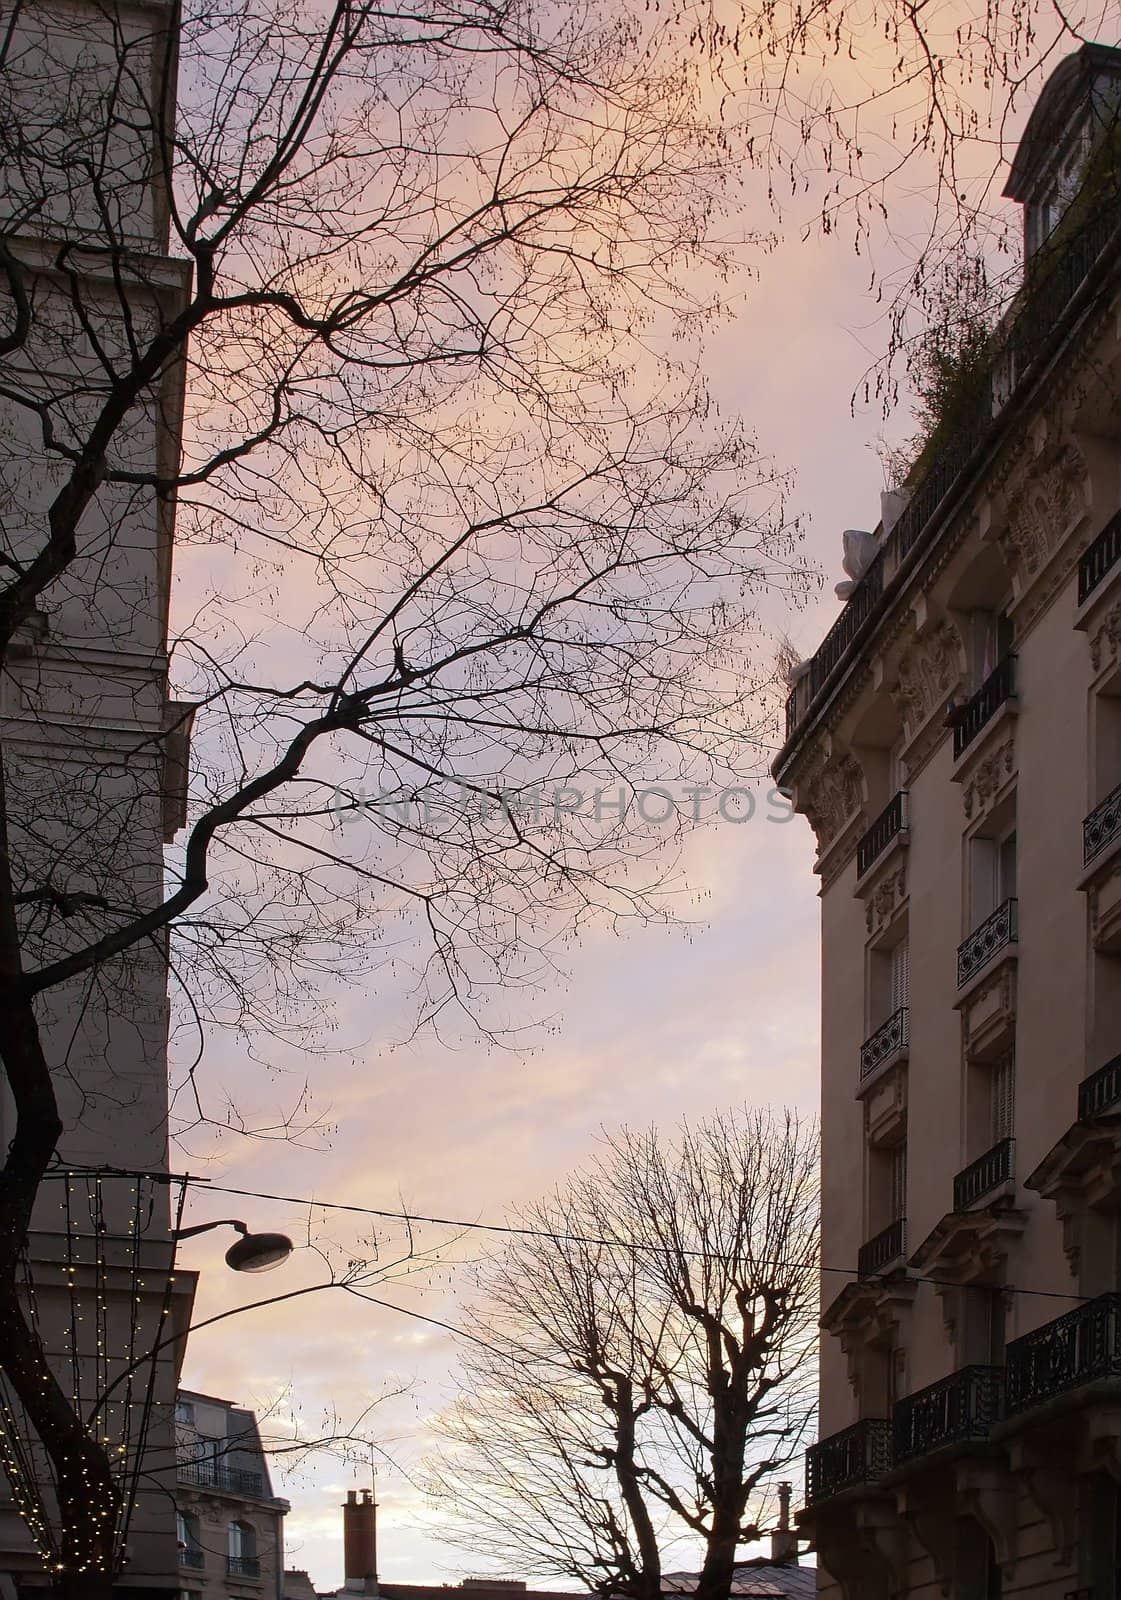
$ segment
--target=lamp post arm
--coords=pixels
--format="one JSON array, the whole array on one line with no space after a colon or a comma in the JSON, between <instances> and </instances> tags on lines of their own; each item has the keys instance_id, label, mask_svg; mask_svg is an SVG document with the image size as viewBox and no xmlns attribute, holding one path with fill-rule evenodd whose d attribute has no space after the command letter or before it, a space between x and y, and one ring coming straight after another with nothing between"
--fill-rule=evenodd
<instances>
[{"instance_id":1,"label":"lamp post arm","mask_svg":"<svg viewBox=\"0 0 1121 1600\"><path fill-rule=\"evenodd\" d=\"M232 1227L244 1236L249 1234L249 1229L244 1222L234 1219L221 1219L190 1226L172 1231L171 1237L177 1241L195 1236L219 1227L228 1226Z\"/></svg>"}]
</instances>

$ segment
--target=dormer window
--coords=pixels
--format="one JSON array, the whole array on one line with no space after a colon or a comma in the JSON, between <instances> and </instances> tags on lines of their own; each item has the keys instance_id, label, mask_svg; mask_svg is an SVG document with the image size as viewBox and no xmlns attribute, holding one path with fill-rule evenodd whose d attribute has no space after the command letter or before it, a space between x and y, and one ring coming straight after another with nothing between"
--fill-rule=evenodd
<instances>
[{"instance_id":1,"label":"dormer window","mask_svg":"<svg viewBox=\"0 0 1121 1600\"><path fill-rule=\"evenodd\" d=\"M1034 254L1058 226L1080 187L1084 177L1090 149L1090 131L1088 122L1084 122L1074 133L1061 157L1056 161L1050 180L1041 196L1028 202L1025 210L1026 250L1028 257Z\"/></svg>"},{"instance_id":2,"label":"dormer window","mask_svg":"<svg viewBox=\"0 0 1121 1600\"><path fill-rule=\"evenodd\" d=\"M1060 63L1047 82L1034 107L1014 157L1004 194L1023 205L1025 256L1030 259L1059 226L1086 179L1092 157L1116 123L1121 95L1121 49L1089 42Z\"/></svg>"}]
</instances>

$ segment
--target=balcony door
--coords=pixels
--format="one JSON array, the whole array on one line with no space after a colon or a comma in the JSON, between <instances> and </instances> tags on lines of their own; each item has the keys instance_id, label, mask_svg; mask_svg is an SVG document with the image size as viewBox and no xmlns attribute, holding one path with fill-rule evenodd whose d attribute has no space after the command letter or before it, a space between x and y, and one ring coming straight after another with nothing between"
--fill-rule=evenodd
<instances>
[{"instance_id":1,"label":"balcony door","mask_svg":"<svg viewBox=\"0 0 1121 1600\"><path fill-rule=\"evenodd\" d=\"M1015 898L1017 893L1017 838L1015 828L1011 827L997 834L975 836L970 841L969 877L970 881L971 927L976 928L1008 899Z\"/></svg>"}]
</instances>

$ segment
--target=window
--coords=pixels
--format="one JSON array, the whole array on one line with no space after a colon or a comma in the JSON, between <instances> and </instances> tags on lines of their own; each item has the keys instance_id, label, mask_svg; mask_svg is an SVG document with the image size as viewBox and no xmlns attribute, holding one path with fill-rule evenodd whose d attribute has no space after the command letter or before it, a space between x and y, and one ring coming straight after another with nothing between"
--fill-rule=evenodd
<instances>
[{"instance_id":1,"label":"window","mask_svg":"<svg viewBox=\"0 0 1121 1600\"><path fill-rule=\"evenodd\" d=\"M232 1560L252 1559L256 1553L255 1533L251 1525L238 1521L229 1523L228 1534L228 1554Z\"/></svg>"},{"instance_id":2,"label":"window","mask_svg":"<svg viewBox=\"0 0 1121 1600\"><path fill-rule=\"evenodd\" d=\"M199 1519L196 1515L176 1510L177 1540L180 1566L202 1568L203 1562Z\"/></svg>"},{"instance_id":3,"label":"window","mask_svg":"<svg viewBox=\"0 0 1121 1600\"><path fill-rule=\"evenodd\" d=\"M996 1060L991 1070L991 1132L993 1145L1014 1136L1015 1082L1015 1053L1010 1050Z\"/></svg>"},{"instance_id":4,"label":"window","mask_svg":"<svg viewBox=\"0 0 1121 1600\"><path fill-rule=\"evenodd\" d=\"M1014 825L999 832L974 836L969 842L969 867L972 926L977 927L1002 904L1017 895L1017 838Z\"/></svg>"},{"instance_id":5,"label":"window","mask_svg":"<svg viewBox=\"0 0 1121 1600\"><path fill-rule=\"evenodd\" d=\"M890 1222L906 1216L907 1154L906 1140L890 1148Z\"/></svg>"},{"instance_id":6,"label":"window","mask_svg":"<svg viewBox=\"0 0 1121 1600\"><path fill-rule=\"evenodd\" d=\"M177 1399L174 1411L174 1419L177 1424L193 1425L195 1418L195 1409L192 1402L182 1399Z\"/></svg>"},{"instance_id":7,"label":"window","mask_svg":"<svg viewBox=\"0 0 1121 1600\"><path fill-rule=\"evenodd\" d=\"M1013 647L1014 635L1013 626L1005 610L973 610L969 615L967 633L970 692L978 690Z\"/></svg>"},{"instance_id":8,"label":"window","mask_svg":"<svg viewBox=\"0 0 1121 1600\"><path fill-rule=\"evenodd\" d=\"M909 1004L909 941L904 939L892 948L890 958L890 1015Z\"/></svg>"}]
</instances>

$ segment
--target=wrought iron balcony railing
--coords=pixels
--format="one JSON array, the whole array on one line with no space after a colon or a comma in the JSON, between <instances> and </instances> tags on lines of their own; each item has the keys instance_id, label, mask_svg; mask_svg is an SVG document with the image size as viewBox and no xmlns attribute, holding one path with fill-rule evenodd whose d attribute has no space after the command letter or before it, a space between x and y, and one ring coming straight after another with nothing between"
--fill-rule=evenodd
<instances>
[{"instance_id":1,"label":"wrought iron balcony railing","mask_svg":"<svg viewBox=\"0 0 1121 1600\"><path fill-rule=\"evenodd\" d=\"M1078 577L1078 604L1082 604L1104 579L1121 558L1121 512L1117 512L1080 558Z\"/></svg>"},{"instance_id":2,"label":"wrought iron balcony railing","mask_svg":"<svg viewBox=\"0 0 1121 1600\"><path fill-rule=\"evenodd\" d=\"M261 1473L219 1465L209 1460L181 1460L177 1462L176 1474L180 1481L202 1487L215 1488L229 1493L260 1497L264 1491L264 1481Z\"/></svg>"},{"instance_id":3,"label":"wrought iron balcony railing","mask_svg":"<svg viewBox=\"0 0 1121 1600\"><path fill-rule=\"evenodd\" d=\"M1014 897L1005 901L970 934L957 949L957 987L961 987L990 961L999 951L1018 940L1018 902Z\"/></svg>"},{"instance_id":4,"label":"wrought iron balcony railing","mask_svg":"<svg viewBox=\"0 0 1121 1600\"><path fill-rule=\"evenodd\" d=\"M896 1011L862 1044L860 1058L860 1076L862 1080L883 1063L897 1054L909 1045L909 1007L903 1006Z\"/></svg>"},{"instance_id":5,"label":"wrought iron balcony railing","mask_svg":"<svg viewBox=\"0 0 1121 1600\"><path fill-rule=\"evenodd\" d=\"M256 1578L260 1577L260 1563L259 1558L252 1556L231 1556L227 1557L226 1567L228 1575L241 1577Z\"/></svg>"},{"instance_id":6,"label":"wrought iron balcony railing","mask_svg":"<svg viewBox=\"0 0 1121 1600\"><path fill-rule=\"evenodd\" d=\"M1014 693L1014 672L1015 654L1009 653L1000 661L981 686L964 705L958 709L953 726L953 753L955 759L963 753L1000 708Z\"/></svg>"},{"instance_id":7,"label":"wrought iron balcony railing","mask_svg":"<svg viewBox=\"0 0 1121 1600\"><path fill-rule=\"evenodd\" d=\"M204 1554L201 1548L180 1545L178 1551L178 1562L181 1567L193 1569L202 1569L204 1565Z\"/></svg>"},{"instance_id":8,"label":"wrought iron balcony railing","mask_svg":"<svg viewBox=\"0 0 1121 1600\"><path fill-rule=\"evenodd\" d=\"M1007 1407L1009 1415L1019 1413L1078 1387L1107 1377L1121 1377L1121 1292L1105 1293L1010 1343L1006 1349Z\"/></svg>"},{"instance_id":9,"label":"wrought iron balcony railing","mask_svg":"<svg viewBox=\"0 0 1121 1600\"><path fill-rule=\"evenodd\" d=\"M1116 1108L1121 1102L1121 1054L1111 1060L1079 1084L1078 1093L1078 1116L1080 1121L1089 1121L1108 1110Z\"/></svg>"},{"instance_id":10,"label":"wrought iron balcony railing","mask_svg":"<svg viewBox=\"0 0 1121 1600\"><path fill-rule=\"evenodd\" d=\"M898 1218L861 1246L858 1252L858 1277L863 1278L874 1276L903 1256L905 1247L905 1219Z\"/></svg>"},{"instance_id":11,"label":"wrought iron balcony railing","mask_svg":"<svg viewBox=\"0 0 1121 1600\"><path fill-rule=\"evenodd\" d=\"M883 550L876 555L854 589L843 610L826 635L813 658L809 677L811 697L815 697L883 593L884 563Z\"/></svg>"},{"instance_id":12,"label":"wrought iron balcony railing","mask_svg":"<svg viewBox=\"0 0 1121 1600\"><path fill-rule=\"evenodd\" d=\"M1014 1139L1006 1137L955 1176L953 1188L953 1204L955 1213L967 1211L980 1199L1013 1177Z\"/></svg>"},{"instance_id":13,"label":"wrought iron balcony railing","mask_svg":"<svg viewBox=\"0 0 1121 1600\"><path fill-rule=\"evenodd\" d=\"M863 1419L855 1424L812 1445L807 1452L805 1498L808 1505L817 1503L850 1488L877 1482L891 1467L891 1422L886 1419Z\"/></svg>"},{"instance_id":14,"label":"wrought iron balcony railing","mask_svg":"<svg viewBox=\"0 0 1121 1600\"><path fill-rule=\"evenodd\" d=\"M897 1402L893 1410L893 1458L896 1465L934 1451L944 1446L983 1439L988 1435L991 1425L1002 1417L1004 1368L975 1365L964 1368L942 1380Z\"/></svg>"},{"instance_id":15,"label":"wrought iron balcony railing","mask_svg":"<svg viewBox=\"0 0 1121 1600\"><path fill-rule=\"evenodd\" d=\"M1089 866L1097 856L1121 834L1121 784L1088 814L1083 823L1083 866Z\"/></svg>"},{"instance_id":16,"label":"wrought iron balcony railing","mask_svg":"<svg viewBox=\"0 0 1121 1600\"><path fill-rule=\"evenodd\" d=\"M904 829L908 828L908 791L900 790L891 800L862 836L857 847L857 872L858 878L864 875L893 839Z\"/></svg>"}]
</instances>

